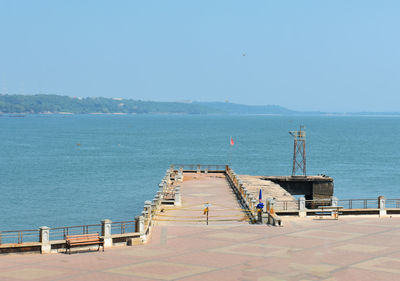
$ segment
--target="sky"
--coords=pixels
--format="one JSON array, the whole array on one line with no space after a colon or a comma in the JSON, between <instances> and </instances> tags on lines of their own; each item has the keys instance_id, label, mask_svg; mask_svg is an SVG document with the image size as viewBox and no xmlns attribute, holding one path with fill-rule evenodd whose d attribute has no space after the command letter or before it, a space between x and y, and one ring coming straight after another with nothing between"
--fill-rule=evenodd
<instances>
[{"instance_id":1,"label":"sky","mask_svg":"<svg viewBox=\"0 0 400 281\"><path fill-rule=\"evenodd\" d=\"M84 97L118 97L144 100L167 101L225 101L254 105L279 105L294 110L340 112L369 111L389 112L400 111L400 0L341 0L243 1L203 0L89 1L85 0L15 1L0 0L0 94L53 94Z\"/></svg>"}]
</instances>

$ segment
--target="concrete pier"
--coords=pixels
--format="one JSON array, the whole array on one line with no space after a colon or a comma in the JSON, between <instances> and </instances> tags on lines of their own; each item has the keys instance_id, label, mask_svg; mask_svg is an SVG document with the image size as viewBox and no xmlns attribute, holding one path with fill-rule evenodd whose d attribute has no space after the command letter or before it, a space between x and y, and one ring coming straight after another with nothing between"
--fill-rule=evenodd
<instances>
[{"instance_id":1,"label":"concrete pier","mask_svg":"<svg viewBox=\"0 0 400 281\"><path fill-rule=\"evenodd\" d=\"M163 205L160 210L154 209L153 226L145 244L129 247L113 247L101 252L67 255L62 254L42 255L0 255L0 280L163 280L180 280L185 281L208 280L345 280L398 280L400 259L400 243L398 236L400 225L400 217L345 217L338 220L318 220L308 217L303 218L293 217L285 218L284 227L270 227L258 224L252 224L245 220L238 220L243 214L236 195L223 174L201 173L185 173L184 178L180 184L181 206ZM249 199L254 200L251 189L244 188L246 180L241 180L236 182ZM144 216L139 216L137 221L139 230L144 231L146 223ZM209 225L205 224L204 203L209 203ZM380 210L385 210L387 201L382 196L379 205ZM145 217L149 220L148 210L154 203L149 201L146 205ZM105 228L111 222L104 221ZM301 207L305 208L305 198ZM47 241L44 234L42 240ZM43 233L47 230L44 226Z\"/></svg>"}]
</instances>

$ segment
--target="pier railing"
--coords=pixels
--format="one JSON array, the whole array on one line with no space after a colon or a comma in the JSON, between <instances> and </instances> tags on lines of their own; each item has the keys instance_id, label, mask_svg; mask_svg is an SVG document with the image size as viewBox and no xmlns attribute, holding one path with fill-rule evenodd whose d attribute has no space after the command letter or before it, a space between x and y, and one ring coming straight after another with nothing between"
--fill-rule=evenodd
<instances>
[{"instance_id":1,"label":"pier railing","mask_svg":"<svg viewBox=\"0 0 400 281\"><path fill-rule=\"evenodd\" d=\"M171 170L177 170L181 169L185 172L202 172L200 173L209 172L225 172L226 170L227 165L215 165L209 164L211 165L191 164L175 164L171 165Z\"/></svg>"},{"instance_id":2,"label":"pier railing","mask_svg":"<svg viewBox=\"0 0 400 281\"><path fill-rule=\"evenodd\" d=\"M338 205L343 206L343 208L348 209L378 209L379 207L379 200L377 199L342 199L338 200Z\"/></svg>"},{"instance_id":3,"label":"pier railing","mask_svg":"<svg viewBox=\"0 0 400 281\"><path fill-rule=\"evenodd\" d=\"M123 234L136 232L136 221L122 221L120 222L112 222L111 225L112 234Z\"/></svg>"},{"instance_id":4,"label":"pier railing","mask_svg":"<svg viewBox=\"0 0 400 281\"><path fill-rule=\"evenodd\" d=\"M33 229L29 230L19 230L1 231L0 234L0 245L5 244L20 244L30 242L38 242L39 240L39 230L37 229Z\"/></svg>"},{"instance_id":5,"label":"pier railing","mask_svg":"<svg viewBox=\"0 0 400 281\"><path fill-rule=\"evenodd\" d=\"M92 224L88 225L70 226L51 228L49 230L49 237L50 241L57 240L65 240L67 235L77 235L93 233L97 233L101 234L101 224Z\"/></svg>"}]
</instances>

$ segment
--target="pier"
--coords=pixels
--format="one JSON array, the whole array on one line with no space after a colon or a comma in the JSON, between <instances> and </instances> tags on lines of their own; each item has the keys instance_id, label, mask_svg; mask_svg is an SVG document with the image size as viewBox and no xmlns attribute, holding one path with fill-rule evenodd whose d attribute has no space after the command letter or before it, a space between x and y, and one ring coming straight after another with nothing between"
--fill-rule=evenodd
<instances>
[{"instance_id":1,"label":"pier","mask_svg":"<svg viewBox=\"0 0 400 281\"><path fill-rule=\"evenodd\" d=\"M395 280L400 272L392 264L400 264L400 243L397 238L400 225L400 217L395 215L400 209L400 200L382 198L345 201L335 198L325 199L314 206L315 200L295 199L285 188L260 176L238 175L228 166L196 165L189 166L175 165L168 169L160 184L153 200L145 202L143 212L132 221L116 222L104 220L97 225L56 228L41 227L34 235L39 235L39 241L29 241L31 232L18 231L16 243L3 243L13 238L6 232L2 232L2 242L0 248L2 252L54 253L45 255L0 255L0 280L52 280L56 279L75 280L286 280L364 280L368 277L377 280ZM88 233L99 232L105 243L105 252L94 252L92 247L83 247L70 255L65 255L63 233ZM341 207L340 219L333 219L329 216L319 219L318 214L326 206L336 205ZM265 190L263 200L265 205L262 211L257 210L259 187Z\"/></svg>"}]
</instances>

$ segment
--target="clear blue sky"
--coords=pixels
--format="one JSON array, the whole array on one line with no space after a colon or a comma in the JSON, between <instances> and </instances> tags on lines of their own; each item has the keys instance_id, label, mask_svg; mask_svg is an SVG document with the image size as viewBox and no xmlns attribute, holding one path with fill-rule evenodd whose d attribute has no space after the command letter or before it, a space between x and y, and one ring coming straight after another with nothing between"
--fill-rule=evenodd
<instances>
[{"instance_id":1,"label":"clear blue sky","mask_svg":"<svg viewBox=\"0 0 400 281\"><path fill-rule=\"evenodd\" d=\"M151 1L54 1L0 1L0 92L12 94L28 94L47 93L82 97L91 96L118 97L147 100L170 101L194 100L201 101L226 101L247 104L275 104L298 110L347 111L400 111L400 1L336 0L294 1L224 1L220 0L176 1L169 0Z\"/></svg>"}]
</instances>

